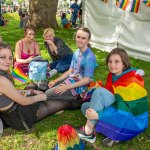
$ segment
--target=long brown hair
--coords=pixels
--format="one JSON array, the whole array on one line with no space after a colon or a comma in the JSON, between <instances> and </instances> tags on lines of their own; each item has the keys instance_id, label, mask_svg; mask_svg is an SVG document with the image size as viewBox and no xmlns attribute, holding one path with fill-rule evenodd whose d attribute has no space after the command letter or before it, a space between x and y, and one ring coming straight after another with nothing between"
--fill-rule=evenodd
<instances>
[{"instance_id":1,"label":"long brown hair","mask_svg":"<svg viewBox=\"0 0 150 150\"><path fill-rule=\"evenodd\" d=\"M35 34L35 30L33 28L29 27L28 27L26 29L25 27L24 33L24 37L27 35L28 31L32 30L32 32L33 30Z\"/></svg>"},{"instance_id":2,"label":"long brown hair","mask_svg":"<svg viewBox=\"0 0 150 150\"><path fill-rule=\"evenodd\" d=\"M10 80L12 81L13 84L14 82L14 81L11 74L10 70L6 71L4 71L0 70L0 75L2 75L6 77ZM10 50L12 53L11 46L11 45L6 43L0 42L0 50L6 48ZM13 52L12 55L13 57Z\"/></svg>"}]
</instances>

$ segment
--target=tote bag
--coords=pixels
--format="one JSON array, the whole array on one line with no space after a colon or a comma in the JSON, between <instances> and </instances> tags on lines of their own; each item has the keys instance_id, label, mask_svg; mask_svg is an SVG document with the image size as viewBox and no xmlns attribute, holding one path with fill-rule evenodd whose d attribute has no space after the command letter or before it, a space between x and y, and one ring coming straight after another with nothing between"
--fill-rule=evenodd
<instances>
[{"instance_id":1,"label":"tote bag","mask_svg":"<svg viewBox=\"0 0 150 150\"><path fill-rule=\"evenodd\" d=\"M29 67L29 79L35 81L47 80L46 79L46 72L48 64L48 61L46 60L34 60L30 62Z\"/></svg>"}]
</instances>

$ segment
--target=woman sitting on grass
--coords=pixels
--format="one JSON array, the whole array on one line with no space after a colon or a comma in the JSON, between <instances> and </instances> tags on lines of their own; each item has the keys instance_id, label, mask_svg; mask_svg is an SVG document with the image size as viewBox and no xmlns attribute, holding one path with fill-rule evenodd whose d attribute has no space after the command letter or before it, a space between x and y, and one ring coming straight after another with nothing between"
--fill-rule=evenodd
<instances>
[{"instance_id":1,"label":"woman sitting on grass","mask_svg":"<svg viewBox=\"0 0 150 150\"><path fill-rule=\"evenodd\" d=\"M51 70L48 74L47 72L47 77L51 77L53 73L53 72L58 73L56 72L62 73L68 70L70 66L73 54L72 50L64 43L64 41L57 37L55 37L55 34L53 29L52 28L49 28L45 29L45 30L43 34L45 47L46 47L51 58L53 62L50 64L50 68Z\"/></svg>"},{"instance_id":2,"label":"woman sitting on grass","mask_svg":"<svg viewBox=\"0 0 150 150\"><path fill-rule=\"evenodd\" d=\"M96 131L101 133L108 137L103 140L103 145L111 147L115 143L119 141L124 141L129 140L136 136L145 130L148 126L148 106L147 93L144 87L144 82L142 77L143 71L139 69L139 70L132 68L130 64L129 58L125 50L118 48L114 48L108 55L106 61L110 72L107 77L106 88L101 87L95 90L93 94L90 102L87 102L82 105L81 110L88 120L87 119L86 125L81 127L77 129L80 138L93 143L95 142L96 138L94 129L97 122Z\"/></svg>"},{"instance_id":3,"label":"woman sitting on grass","mask_svg":"<svg viewBox=\"0 0 150 150\"><path fill-rule=\"evenodd\" d=\"M34 39L35 33L33 29L31 28L26 28L25 31L25 37L17 42L16 44L15 51L15 55L16 61L14 65L15 65L15 67L19 66L21 70L25 73L28 73L28 65L33 59L35 57L38 55L40 55L40 52L38 44Z\"/></svg>"},{"instance_id":4,"label":"woman sitting on grass","mask_svg":"<svg viewBox=\"0 0 150 150\"><path fill-rule=\"evenodd\" d=\"M60 100L50 101L48 100L46 95L43 92L35 90L19 90L21 91L16 90L13 84L13 80L10 74L10 73L9 69L12 64L13 60L12 52L9 45L4 44L0 42L0 93L0 116L6 126L8 126L18 130L22 130L24 129L28 130L38 121L43 119L48 116L61 110L68 109L76 109L82 106L78 104L73 101L58 101Z\"/></svg>"}]
</instances>

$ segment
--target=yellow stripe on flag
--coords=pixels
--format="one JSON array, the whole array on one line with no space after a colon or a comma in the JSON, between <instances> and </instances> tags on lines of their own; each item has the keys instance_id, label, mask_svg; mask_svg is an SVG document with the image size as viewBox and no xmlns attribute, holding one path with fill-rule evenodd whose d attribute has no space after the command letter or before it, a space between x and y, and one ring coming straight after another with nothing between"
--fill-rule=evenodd
<instances>
[{"instance_id":1,"label":"yellow stripe on flag","mask_svg":"<svg viewBox=\"0 0 150 150\"><path fill-rule=\"evenodd\" d=\"M117 86L116 89L113 85L114 92L115 94L119 94L124 100L125 101L131 101L139 99L144 97L147 96L147 92L143 87L136 83L133 83L129 84L129 85L125 87L121 86Z\"/></svg>"}]
</instances>

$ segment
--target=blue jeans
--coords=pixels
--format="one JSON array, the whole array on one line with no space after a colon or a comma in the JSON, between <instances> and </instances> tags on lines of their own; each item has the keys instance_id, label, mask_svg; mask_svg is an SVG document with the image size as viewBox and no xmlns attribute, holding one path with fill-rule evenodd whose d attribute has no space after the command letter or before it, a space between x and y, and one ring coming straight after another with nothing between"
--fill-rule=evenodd
<instances>
[{"instance_id":1,"label":"blue jeans","mask_svg":"<svg viewBox=\"0 0 150 150\"><path fill-rule=\"evenodd\" d=\"M86 102L82 104L81 109L82 112L85 116L86 114L86 109L90 108L95 110L95 111L99 113L100 112L102 112L105 108L109 106L113 103L115 102L115 98L114 94L113 94L109 91L106 89L102 87L98 88L94 91L94 92L91 98L91 101L90 102ZM91 120L92 125L93 124L96 124L97 120Z\"/></svg>"},{"instance_id":2,"label":"blue jeans","mask_svg":"<svg viewBox=\"0 0 150 150\"><path fill-rule=\"evenodd\" d=\"M69 55L67 55L67 56L55 61L50 64L51 71L52 69L56 69L59 73L62 73L66 71L70 68L70 66L72 58L73 55L71 54Z\"/></svg>"}]
</instances>

